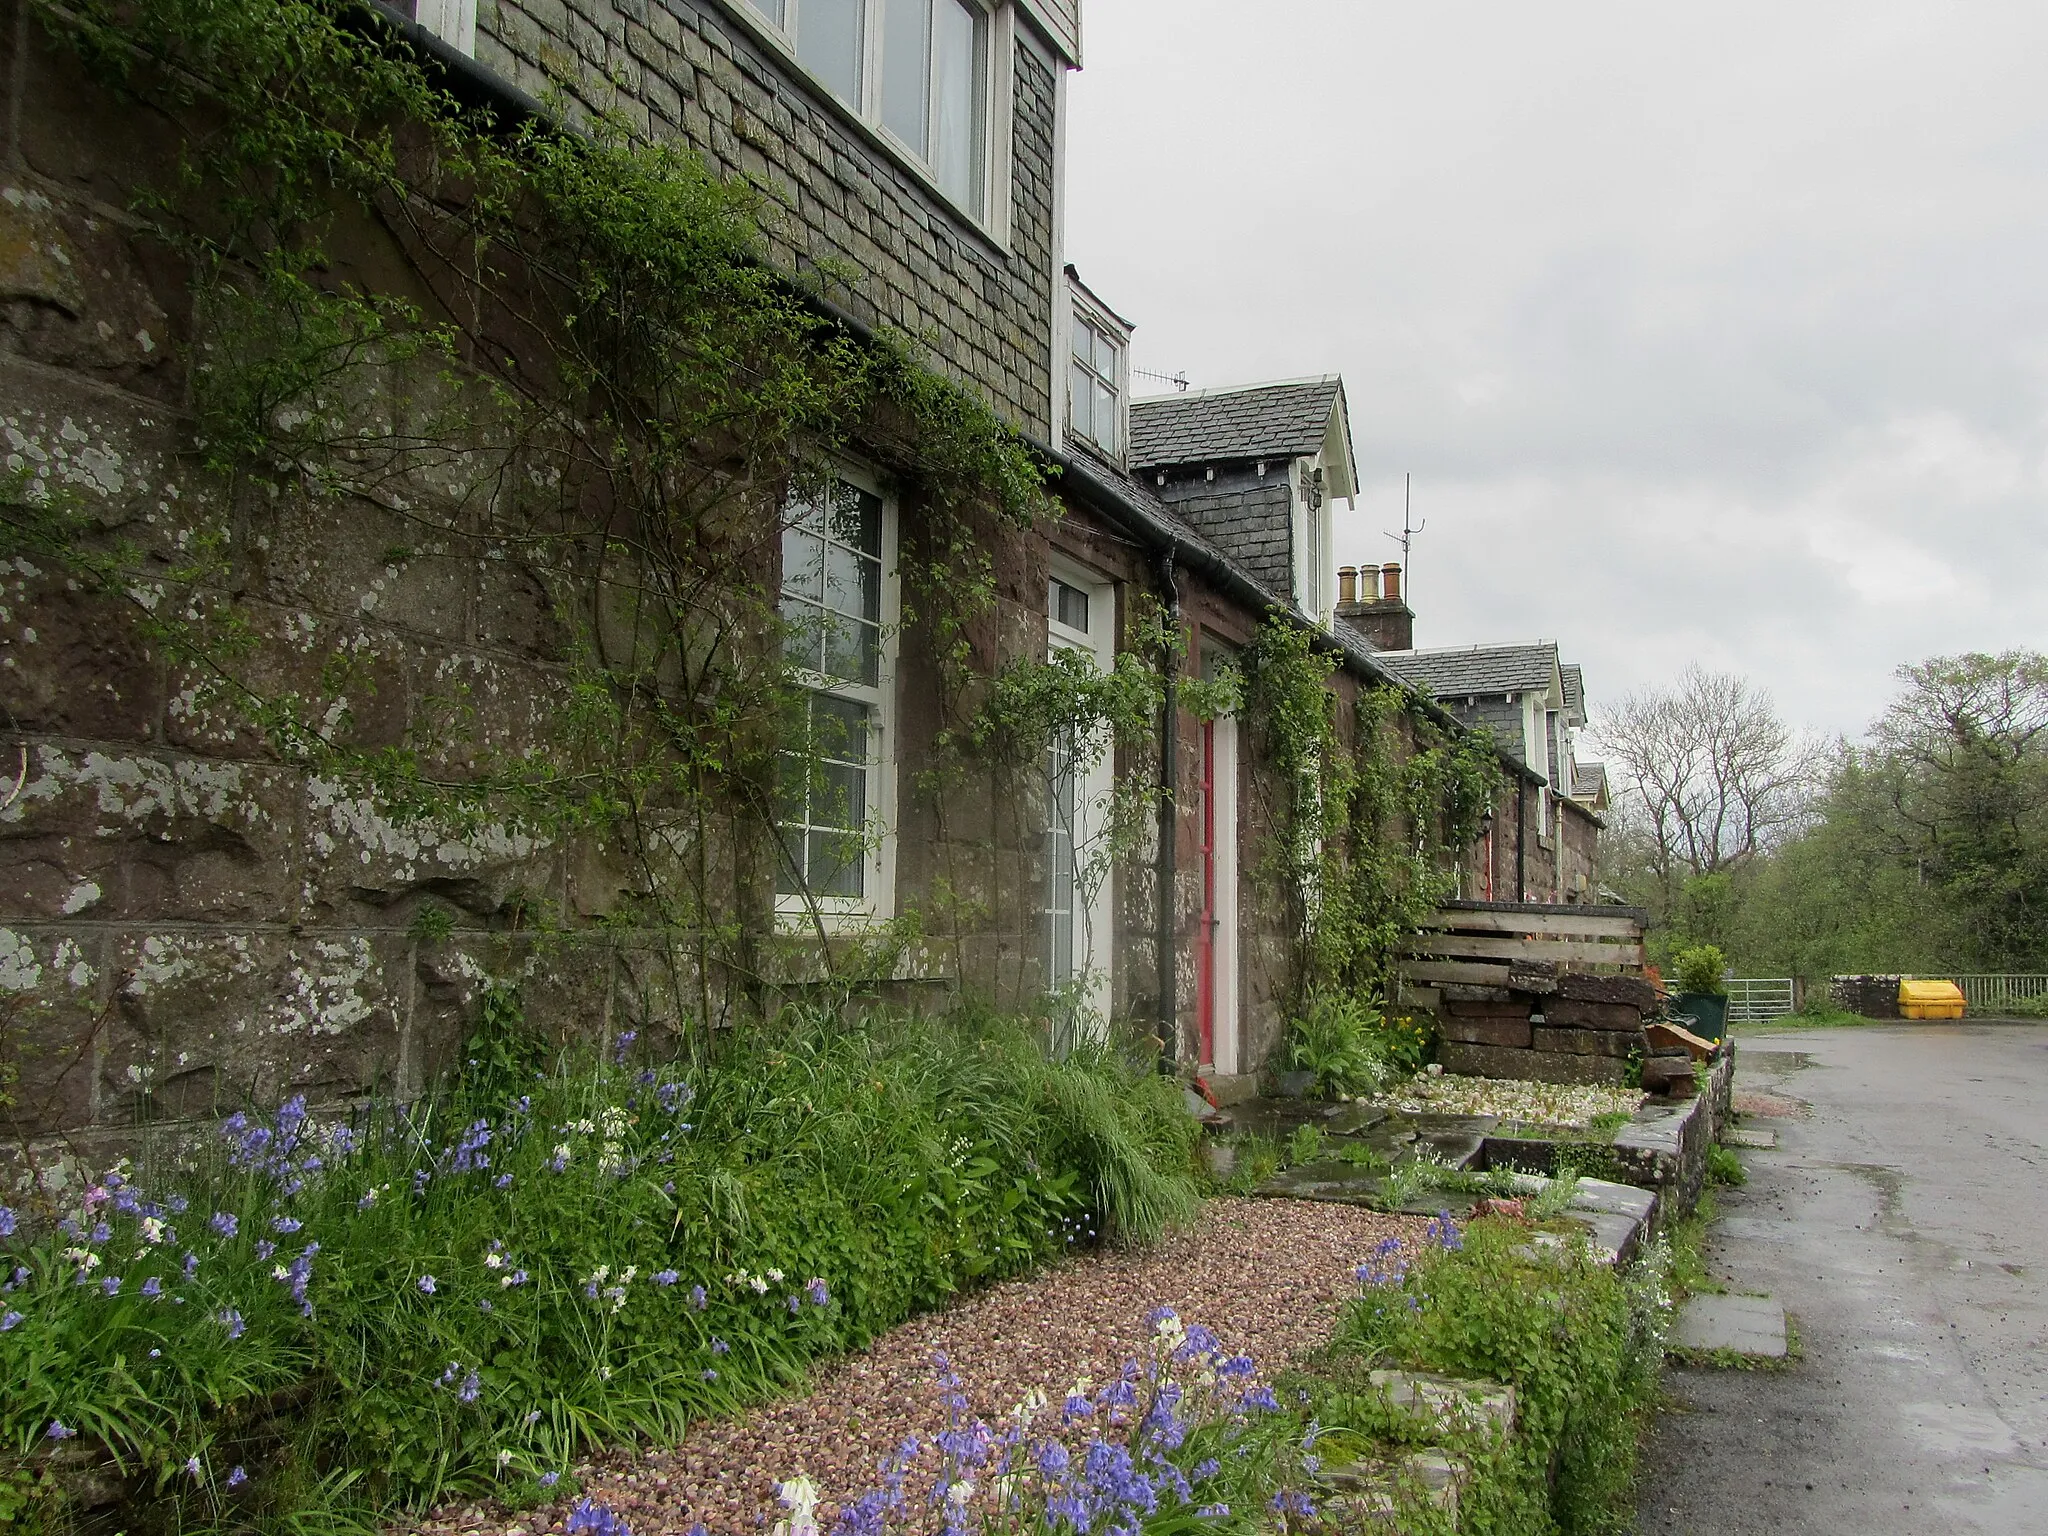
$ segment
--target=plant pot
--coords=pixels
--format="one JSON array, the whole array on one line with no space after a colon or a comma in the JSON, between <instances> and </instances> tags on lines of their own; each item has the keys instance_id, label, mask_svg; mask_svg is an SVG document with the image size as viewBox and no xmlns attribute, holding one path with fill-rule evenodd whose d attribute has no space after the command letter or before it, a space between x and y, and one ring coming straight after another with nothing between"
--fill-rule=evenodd
<instances>
[{"instance_id":1,"label":"plant pot","mask_svg":"<svg viewBox=\"0 0 2048 1536\"><path fill-rule=\"evenodd\" d=\"M1290 1071L1277 1074L1277 1086L1279 1095L1288 1098L1299 1099L1307 1096L1315 1085L1316 1075L1313 1071Z\"/></svg>"},{"instance_id":2,"label":"plant pot","mask_svg":"<svg viewBox=\"0 0 2048 1536\"><path fill-rule=\"evenodd\" d=\"M1727 997L1719 995L1680 993L1673 999L1672 1008L1674 1015L1688 1015L1697 1020L1693 1032L1710 1041L1719 1042L1725 1037L1726 1027Z\"/></svg>"}]
</instances>

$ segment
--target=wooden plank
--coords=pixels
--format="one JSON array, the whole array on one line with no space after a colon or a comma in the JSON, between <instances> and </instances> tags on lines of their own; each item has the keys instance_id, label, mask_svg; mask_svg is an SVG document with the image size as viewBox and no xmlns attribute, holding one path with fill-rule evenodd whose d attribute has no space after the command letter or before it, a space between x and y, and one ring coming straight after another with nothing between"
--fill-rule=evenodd
<instances>
[{"instance_id":1,"label":"wooden plank","mask_svg":"<svg viewBox=\"0 0 2048 1536\"><path fill-rule=\"evenodd\" d=\"M1444 961L1404 960L1399 963L1400 974L1410 983L1424 986L1450 984L1505 987L1508 974L1508 966Z\"/></svg>"},{"instance_id":2,"label":"wooden plank","mask_svg":"<svg viewBox=\"0 0 2048 1536\"><path fill-rule=\"evenodd\" d=\"M1542 959L1555 961L1640 966L1644 954L1640 943L1571 942L1560 940L1524 940L1516 938L1430 933L1413 936L1406 944L1405 953L1430 956L1511 960Z\"/></svg>"},{"instance_id":3,"label":"wooden plank","mask_svg":"<svg viewBox=\"0 0 2048 1536\"><path fill-rule=\"evenodd\" d=\"M1634 919L1600 915L1580 915L1569 908L1562 908L1548 914L1440 911L1421 925L1428 929L1501 934L1583 935L1640 940L1641 926Z\"/></svg>"}]
</instances>

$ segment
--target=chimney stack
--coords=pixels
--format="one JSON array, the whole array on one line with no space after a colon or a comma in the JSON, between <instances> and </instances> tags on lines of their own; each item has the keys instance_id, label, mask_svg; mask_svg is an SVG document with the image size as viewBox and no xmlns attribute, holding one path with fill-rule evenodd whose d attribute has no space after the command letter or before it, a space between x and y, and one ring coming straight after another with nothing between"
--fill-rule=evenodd
<instances>
[{"instance_id":1,"label":"chimney stack","mask_svg":"<svg viewBox=\"0 0 2048 1536\"><path fill-rule=\"evenodd\" d=\"M1402 596L1402 567L1396 562L1380 566L1368 565L1340 570L1340 597L1336 611L1337 619L1379 651L1403 651L1413 649L1413 614Z\"/></svg>"}]
</instances>

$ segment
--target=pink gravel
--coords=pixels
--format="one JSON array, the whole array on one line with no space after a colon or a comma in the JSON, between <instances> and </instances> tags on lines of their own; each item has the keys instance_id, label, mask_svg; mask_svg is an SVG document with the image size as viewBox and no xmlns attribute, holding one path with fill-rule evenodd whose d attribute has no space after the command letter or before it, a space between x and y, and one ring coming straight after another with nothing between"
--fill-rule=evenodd
<instances>
[{"instance_id":1,"label":"pink gravel","mask_svg":"<svg viewBox=\"0 0 2048 1536\"><path fill-rule=\"evenodd\" d=\"M1417 1243L1425 1222L1341 1205L1287 1200L1208 1200L1191 1232L1148 1249L1091 1253L1046 1271L975 1293L945 1311L909 1320L857 1354L820 1368L811 1391L765 1404L739 1419L698 1423L678 1446L607 1455L575 1469L587 1496L614 1509L641 1536L684 1532L698 1520L717 1533L760 1533L776 1516L775 1483L804 1472L818 1483L824 1515L875 1483L877 1465L907 1437L944 1427L931 1359L947 1354L976 1413L993 1421L1038 1386L1054 1401L1082 1375L1101 1383L1145 1348L1152 1309L1164 1304L1213 1330L1230 1349L1250 1354L1266 1376L1326 1341L1341 1302L1356 1290L1351 1271L1388 1235ZM568 1502L512 1513L489 1505L445 1509L402 1530L420 1533L471 1531L517 1536L562 1529Z\"/></svg>"}]
</instances>

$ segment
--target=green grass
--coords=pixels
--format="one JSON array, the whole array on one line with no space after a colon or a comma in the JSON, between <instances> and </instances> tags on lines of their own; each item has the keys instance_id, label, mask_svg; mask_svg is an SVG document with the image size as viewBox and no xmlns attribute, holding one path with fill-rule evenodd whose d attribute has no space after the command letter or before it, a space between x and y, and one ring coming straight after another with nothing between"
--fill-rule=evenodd
<instances>
[{"instance_id":1,"label":"green grass","mask_svg":"<svg viewBox=\"0 0 2048 1536\"><path fill-rule=\"evenodd\" d=\"M100 1440L151 1492L140 1522L191 1531L367 1526L383 1514L461 1496L533 1497L577 1455L606 1444L673 1439L694 1419L726 1415L802 1381L811 1362L858 1347L907 1316L1084 1242L1151 1240L1196 1209L1195 1131L1173 1082L1096 1046L1052 1062L1021 1025L982 1016L947 1022L877 1015L859 1023L807 1012L729 1039L716 1062L655 1061L633 1054L548 1058L501 997L470 1044L470 1078L413 1106L379 1104L337 1121L298 1106L232 1119L197 1149L175 1147L20 1215L0 1249L6 1321L0 1341L0 1523L55 1519L34 1459L58 1427Z\"/></svg>"}]
</instances>

